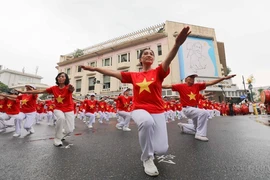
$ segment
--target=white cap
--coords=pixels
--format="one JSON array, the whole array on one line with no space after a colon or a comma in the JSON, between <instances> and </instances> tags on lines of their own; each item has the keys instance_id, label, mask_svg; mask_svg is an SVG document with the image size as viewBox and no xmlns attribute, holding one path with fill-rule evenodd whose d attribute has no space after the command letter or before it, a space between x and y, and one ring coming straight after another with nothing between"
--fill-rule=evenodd
<instances>
[{"instance_id":1,"label":"white cap","mask_svg":"<svg viewBox=\"0 0 270 180\"><path fill-rule=\"evenodd\" d=\"M96 96L95 93L90 93L90 96Z\"/></svg>"},{"instance_id":2,"label":"white cap","mask_svg":"<svg viewBox=\"0 0 270 180\"><path fill-rule=\"evenodd\" d=\"M122 92L123 93L129 90L132 90L129 88L124 88Z\"/></svg>"},{"instance_id":3,"label":"white cap","mask_svg":"<svg viewBox=\"0 0 270 180\"><path fill-rule=\"evenodd\" d=\"M198 74L194 73L187 73L184 79L186 79L188 77L193 76L198 77Z\"/></svg>"},{"instance_id":4,"label":"white cap","mask_svg":"<svg viewBox=\"0 0 270 180\"><path fill-rule=\"evenodd\" d=\"M27 87L28 86L34 88L32 89L36 89L36 87L34 85L28 84L24 86Z\"/></svg>"}]
</instances>

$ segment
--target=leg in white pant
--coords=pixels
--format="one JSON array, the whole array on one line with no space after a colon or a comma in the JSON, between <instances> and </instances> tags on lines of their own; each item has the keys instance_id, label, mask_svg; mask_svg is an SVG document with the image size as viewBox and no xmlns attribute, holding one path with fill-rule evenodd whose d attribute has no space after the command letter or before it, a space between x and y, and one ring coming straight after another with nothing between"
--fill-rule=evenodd
<instances>
[{"instance_id":1,"label":"leg in white pant","mask_svg":"<svg viewBox=\"0 0 270 180\"><path fill-rule=\"evenodd\" d=\"M119 113L119 116L123 118L123 119L124 120L117 124L121 127L127 127L128 129L131 118L131 113L130 112L122 111L117 112Z\"/></svg>"},{"instance_id":2,"label":"leg in white pant","mask_svg":"<svg viewBox=\"0 0 270 180\"><path fill-rule=\"evenodd\" d=\"M154 154L162 154L167 152L168 146L168 140L166 122L164 113L156 114L151 114L144 110L139 109L141 110L134 110L131 114L132 118L136 123L138 127L139 135L139 141L141 148L142 151L141 160L144 161L150 158L154 158Z\"/></svg>"},{"instance_id":3,"label":"leg in white pant","mask_svg":"<svg viewBox=\"0 0 270 180\"><path fill-rule=\"evenodd\" d=\"M54 110L54 113L57 119L56 123L55 132L55 138L60 139L60 141L63 137L63 132L62 132L64 127L65 127L65 131L66 133L70 133L73 132L75 126L74 125L74 113L73 111L69 112L63 112L59 110Z\"/></svg>"},{"instance_id":4,"label":"leg in white pant","mask_svg":"<svg viewBox=\"0 0 270 180\"><path fill-rule=\"evenodd\" d=\"M192 129L195 131L196 131L196 135L202 136L206 136L207 134L207 123L210 116L209 112L206 110L192 107L188 107L183 109L185 115L189 118L193 120L193 125L192 124L186 125L188 124L183 124L184 130L187 129ZM191 127L193 126L193 128Z\"/></svg>"},{"instance_id":5,"label":"leg in white pant","mask_svg":"<svg viewBox=\"0 0 270 180\"><path fill-rule=\"evenodd\" d=\"M25 113L25 118L24 129L26 129L28 131L31 129L35 121L36 113L37 112L33 112L29 113Z\"/></svg>"},{"instance_id":6,"label":"leg in white pant","mask_svg":"<svg viewBox=\"0 0 270 180\"><path fill-rule=\"evenodd\" d=\"M85 112L85 116L89 118L89 120L88 125L91 126L92 126L92 125L95 121L95 115L89 112L87 112L86 114Z\"/></svg>"}]
</instances>

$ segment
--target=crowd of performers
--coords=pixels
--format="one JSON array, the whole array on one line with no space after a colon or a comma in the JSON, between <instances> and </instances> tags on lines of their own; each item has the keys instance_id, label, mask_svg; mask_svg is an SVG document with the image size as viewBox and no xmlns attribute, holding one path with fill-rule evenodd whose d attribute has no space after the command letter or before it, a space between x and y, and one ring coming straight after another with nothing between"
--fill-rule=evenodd
<instances>
[{"instance_id":1,"label":"crowd of performers","mask_svg":"<svg viewBox=\"0 0 270 180\"><path fill-rule=\"evenodd\" d=\"M189 27L184 27L176 38L174 45L163 62L156 67L152 67L155 57L154 52L150 49L145 49L140 52L139 61L142 67L142 72L125 72L107 69L101 67L81 66L82 70L93 71L116 78L123 83L129 83L133 85L132 91L133 97L130 96L130 89L125 89L122 94L116 97L104 97L98 100L95 94L91 94L84 100L75 99L72 95L74 88L70 83L68 75L62 71L55 77L56 85L45 89L37 89L31 85L26 85L26 91L12 90L8 94L0 93L0 127L2 131L14 124L16 131L13 136L17 137L22 134L23 128L30 134L34 133L33 125L40 122L45 115L48 124L55 125L55 131L54 146L62 146L62 140L73 132L75 128L75 117L77 113L79 118L87 123L88 128L93 128L97 115L99 116L98 122L108 121L116 113L118 117L118 122L115 127L126 132L130 131L129 125L131 118L138 127L138 133L139 143L142 151L141 158L145 173L150 176L157 176L159 172L154 162L155 155L166 153L169 147L168 142L167 123L176 119L186 118L190 121L186 123L178 123L181 132L193 135L195 139L206 142L208 141L207 134L207 124L209 119L224 113L224 105L211 102L203 95L199 93L207 87L218 83L224 80L234 77L235 75L226 76L209 82L195 83L195 79L198 75L193 72L191 73L187 72L183 83L168 85L163 85L163 81L170 74L170 65L177 53L179 49L191 32ZM180 96L179 100L174 99L162 98L162 88L169 89L178 92ZM37 94L42 94L44 93L51 94L53 99L45 101L39 101ZM79 101L80 107L76 108Z\"/></svg>"}]
</instances>

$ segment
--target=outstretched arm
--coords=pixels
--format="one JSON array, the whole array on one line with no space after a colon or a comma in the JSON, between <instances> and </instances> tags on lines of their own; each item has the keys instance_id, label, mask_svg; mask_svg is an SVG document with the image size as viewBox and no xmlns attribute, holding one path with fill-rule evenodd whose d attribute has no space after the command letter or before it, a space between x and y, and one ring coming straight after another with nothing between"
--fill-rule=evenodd
<instances>
[{"instance_id":1,"label":"outstretched arm","mask_svg":"<svg viewBox=\"0 0 270 180\"><path fill-rule=\"evenodd\" d=\"M206 86L210 86L218 83L224 80L233 78L235 75L236 77L235 73L234 75L230 75L230 76L223 77L219 79L207 82L206 81Z\"/></svg>"},{"instance_id":2,"label":"outstretched arm","mask_svg":"<svg viewBox=\"0 0 270 180\"><path fill-rule=\"evenodd\" d=\"M179 47L183 44L190 33L191 33L190 28L188 25L186 28L185 26L176 38L175 43L173 47L169 53L168 54L166 58L162 63L162 68L163 66L164 71L167 71L171 62L174 58L176 54L178 51Z\"/></svg>"},{"instance_id":3,"label":"outstretched arm","mask_svg":"<svg viewBox=\"0 0 270 180\"><path fill-rule=\"evenodd\" d=\"M22 94L40 94L47 93L46 89L42 89L38 90L26 91L15 90L18 92Z\"/></svg>"},{"instance_id":4,"label":"outstretched arm","mask_svg":"<svg viewBox=\"0 0 270 180\"><path fill-rule=\"evenodd\" d=\"M87 66L81 66L82 69L90 71L96 71L102 74L114 77L120 80L121 82L122 78L121 73L122 72L113 70L97 67Z\"/></svg>"},{"instance_id":5,"label":"outstretched arm","mask_svg":"<svg viewBox=\"0 0 270 180\"><path fill-rule=\"evenodd\" d=\"M19 96L15 95L12 95L4 94L0 94L0 96L7 98L10 98L15 99Z\"/></svg>"},{"instance_id":6,"label":"outstretched arm","mask_svg":"<svg viewBox=\"0 0 270 180\"><path fill-rule=\"evenodd\" d=\"M172 87L172 85L162 85L162 88L165 89L171 89Z\"/></svg>"}]
</instances>

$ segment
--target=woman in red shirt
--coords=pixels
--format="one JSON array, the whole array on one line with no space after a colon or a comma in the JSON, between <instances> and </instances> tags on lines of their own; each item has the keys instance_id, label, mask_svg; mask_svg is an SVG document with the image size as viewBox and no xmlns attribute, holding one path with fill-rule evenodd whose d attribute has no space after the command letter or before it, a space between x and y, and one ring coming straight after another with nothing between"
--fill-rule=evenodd
<instances>
[{"instance_id":1,"label":"woman in red shirt","mask_svg":"<svg viewBox=\"0 0 270 180\"><path fill-rule=\"evenodd\" d=\"M102 74L114 77L118 79L123 83L129 83L133 84L133 90L134 102L133 100L134 109L131 114L132 118L137 124L139 132L139 141L142 152L141 159L143 162L145 173L151 176L157 176L159 173L153 161L154 157L154 154L165 153L168 148L168 142L167 131L162 96L162 83L164 79L170 72L169 67L171 62L174 58L180 47L190 33L190 28L185 26L176 39L175 44L165 60L156 68L151 67L154 61L154 52L148 48L141 51L139 59L142 68L142 72L123 72L96 67L86 66L80 66L85 70L96 71Z\"/></svg>"},{"instance_id":2,"label":"woman in red shirt","mask_svg":"<svg viewBox=\"0 0 270 180\"><path fill-rule=\"evenodd\" d=\"M64 126L65 128L65 132L68 134L72 133L74 129L74 119L75 117L74 112L74 108L72 96L72 92L74 91L74 87L70 84L68 75L66 73L62 72L57 75L55 79L57 85L42 90L24 91L17 91L24 94L39 94L46 93L53 94L55 98L55 104L54 115L56 116L57 122L56 120L55 134L54 145L57 146L62 146L62 141L60 141L64 138L63 131Z\"/></svg>"}]
</instances>

